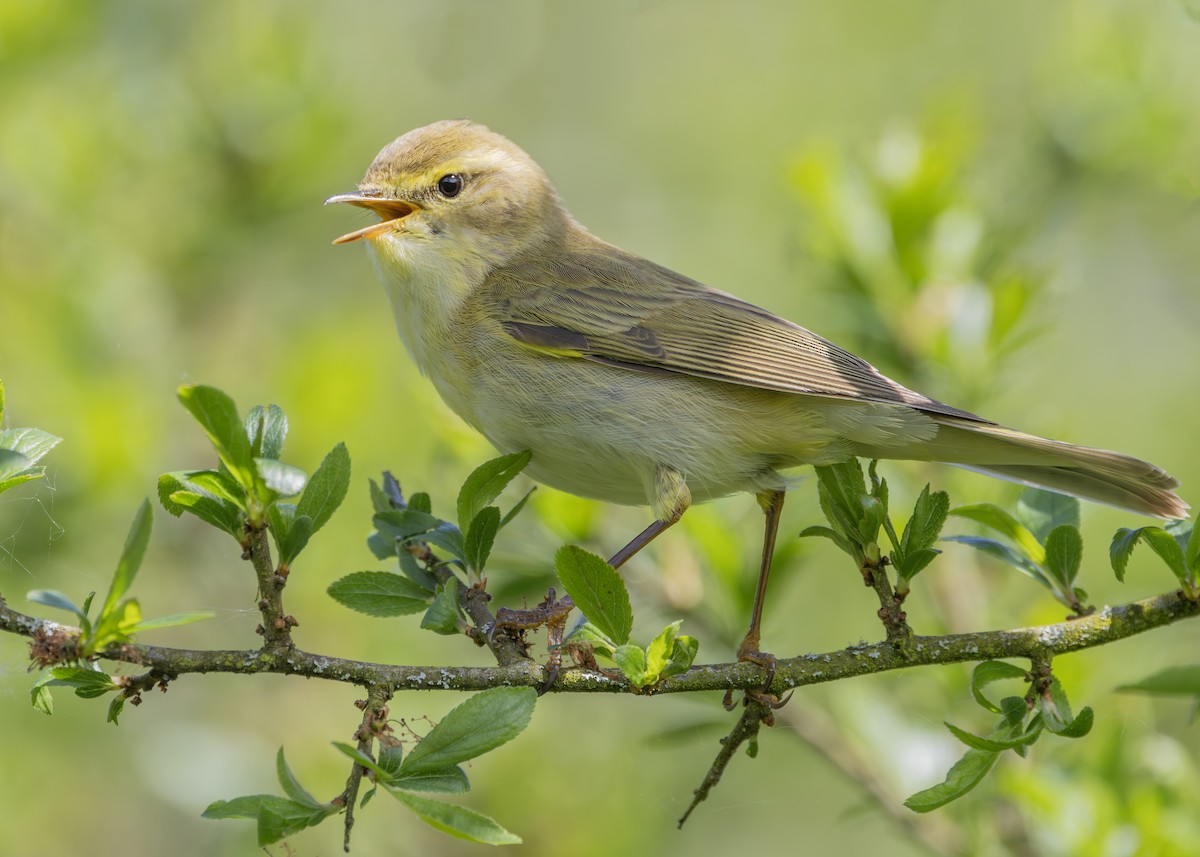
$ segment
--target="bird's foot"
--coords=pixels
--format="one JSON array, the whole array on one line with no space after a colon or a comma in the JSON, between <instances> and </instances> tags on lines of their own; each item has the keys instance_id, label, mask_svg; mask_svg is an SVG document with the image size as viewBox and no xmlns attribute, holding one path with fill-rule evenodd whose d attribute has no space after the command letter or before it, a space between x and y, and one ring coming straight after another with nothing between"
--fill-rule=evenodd
<instances>
[{"instance_id":1,"label":"bird's foot","mask_svg":"<svg viewBox=\"0 0 1200 857\"><path fill-rule=\"evenodd\" d=\"M757 634L752 633L747 635L737 650L737 657L740 662L748 662L756 664L764 669L764 681L759 690L766 692L774 680L777 658L772 654L758 650L759 640Z\"/></svg>"},{"instance_id":2,"label":"bird's foot","mask_svg":"<svg viewBox=\"0 0 1200 857\"><path fill-rule=\"evenodd\" d=\"M737 651L738 661L757 664L764 669L764 681L759 687L746 690L742 702L747 705L752 700L772 710L778 710L790 700L791 693L782 698L769 690L774 679L777 660L775 655L758 650L758 641L755 635L749 633ZM723 702L725 709L731 711L737 706L731 690L726 692ZM766 721L768 726L772 723Z\"/></svg>"}]
</instances>

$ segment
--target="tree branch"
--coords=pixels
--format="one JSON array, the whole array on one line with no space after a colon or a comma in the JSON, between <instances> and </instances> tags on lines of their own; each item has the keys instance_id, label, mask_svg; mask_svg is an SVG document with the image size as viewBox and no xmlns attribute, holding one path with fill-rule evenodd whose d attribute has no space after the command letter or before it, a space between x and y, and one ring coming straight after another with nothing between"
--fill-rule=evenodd
<instances>
[{"instance_id":1,"label":"tree branch","mask_svg":"<svg viewBox=\"0 0 1200 857\"><path fill-rule=\"evenodd\" d=\"M379 737L391 730L387 723L388 713L387 703L392 696L392 688L377 685L369 688L368 698L359 702L364 713L361 724L355 735L359 752L374 759L372 751L374 743ZM352 829L355 823L355 809L362 778L367 769L356 762L352 764L345 790L335 801L345 806L344 832L343 847L345 852L349 853Z\"/></svg>"},{"instance_id":2,"label":"tree branch","mask_svg":"<svg viewBox=\"0 0 1200 857\"><path fill-rule=\"evenodd\" d=\"M913 636L904 654L889 642L851 646L844 649L778 660L770 691L779 695L791 688L911 667L1018 657L1041 662L1053 656L1107 644L1200 614L1200 604L1174 591L1051 625L1006 630L932 636ZM271 673L319 678L364 686L389 685L396 689L474 691L503 685L541 687L545 681L545 669L532 661L497 667L450 667L377 664L311 653L294 648L285 651L191 650L138 644L111 647L99 655L102 659L144 666L170 679L186 674L215 672L243 674ZM667 679L650 688L636 689L616 670L563 669L551 692L654 694L756 688L761 687L761 668L752 663L725 663L694 666L688 673ZM0 630L41 639L49 637L69 640L80 633L77 628L24 615L6 606L0 598Z\"/></svg>"}]
</instances>

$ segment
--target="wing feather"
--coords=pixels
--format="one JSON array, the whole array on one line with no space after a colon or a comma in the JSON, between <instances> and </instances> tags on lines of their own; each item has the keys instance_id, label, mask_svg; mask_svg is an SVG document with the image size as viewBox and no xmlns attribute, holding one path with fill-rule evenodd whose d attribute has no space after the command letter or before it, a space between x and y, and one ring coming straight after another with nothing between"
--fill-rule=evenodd
<instances>
[{"instance_id":1,"label":"wing feather","mask_svg":"<svg viewBox=\"0 0 1200 857\"><path fill-rule=\"evenodd\" d=\"M666 371L775 391L868 402L903 404L928 412L987 423L979 417L918 394L889 379L865 361L812 332L725 292L720 292L587 236L591 242L553 262L529 261L491 273L481 293L491 313L510 336L531 347L640 371Z\"/></svg>"}]
</instances>

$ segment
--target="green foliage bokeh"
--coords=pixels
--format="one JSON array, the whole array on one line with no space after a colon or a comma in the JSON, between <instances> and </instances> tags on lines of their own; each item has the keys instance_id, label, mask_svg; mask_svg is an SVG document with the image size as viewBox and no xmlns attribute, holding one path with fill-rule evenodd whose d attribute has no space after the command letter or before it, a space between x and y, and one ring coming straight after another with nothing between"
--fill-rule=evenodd
<instances>
[{"instance_id":1,"label":"green foliage bokeh","mask_svg":"<svg viewBox=\"0 0 1200 857\"><path fill-rule=\"evenodd\" d=\"M215 383L242 404L279 402L292 420L287 460L311 471L335 442L346 442L355 473L347 503L296 564L287 592L299 644L312 651L403 663L487 663L485 652L396 621L364 620L325 596L332 579L379 566L363 545L372 512L365 479L389 468L451 518L457 485L491 450L446 410L405 357L364 253L328 242L370 216L320 208L325 196L352 188L378 149L398 134L437 119L466 115L512 137L549 171L574 214L600 237L767 307L857 350L908 385L1018 428L1142 455L1200 486L1192 372L1199 363L1200 23L1193 0L861 4L577 3L60 3L0 3L0 361L9 423L62 435L49 479L0 499L0 590L20 610L30 588L103 592L133 511L163 471L212 466L211 451L173 395L180 382ZM53 719L28 708L24 641L0 635L0 851L240 854L253 847L246 829L198 817L211 800L272 788L278 744L303 782L340 790L347 766L328 742L351 738L356 691L274 676L189 678L108 727L99 708L63 697ZM783 728L765 734L759 759L743 759L681 833L673 827L715 746L716 700L546 698L523 738L471 767L475 806L523 836L527 854L725 854L745 841L806 842L811 853L922 853L853 786ZM1197 631L1185 625L1056 663L1075 700L1098 705L1093 735L997 771L993 786L944 811L978 854L1008 853L1004 821L1019 818L1043 854L1181 854L1200 837L1199 745L1186 704L1110 694L1113 687L1190 658ZM873 678L807 691L899 798L939 779L959 749L940 723L970 719L966 668ZM250 578L230 540L160 512L136 594L149 615L213 609L218 619L146 638L175 646L248 647L257 620ZM834 648L879 635L870 599L833 549L793 538L819 518L813 479L789 500L764 638L780 655ZM752 576L760 524L752 502L740 497L696 510L626 571L648 631ZM1037 587L951 546L915 585L910 614L919 632L1059 621L1064 609ZM649 520L645 510L614 510L539 489L531 501L539 526L518 545L496 541L491 586L537 599L562 540L611 551ZM1141 524L1108 509L1087 509L1083 581L1097 603L1128 600L1170 587L1149 556L1135 555L1124 586L1113 581L1103 551L1114 528ZM358 854L474 851L374 805L354 830ZM1008 487L938 468L911 479L911 496L930 478L960 503L1014 498ZM747 605L720 603L700 658L724 661ZM1020 328L988 341L972 324L978 274L989 276L991 318L1020 317ZM421 733L459 698L405 695L391 709ZM333 853L341 832L329 824L300 838L297 853Z\"/></svg>"}]
</instances>

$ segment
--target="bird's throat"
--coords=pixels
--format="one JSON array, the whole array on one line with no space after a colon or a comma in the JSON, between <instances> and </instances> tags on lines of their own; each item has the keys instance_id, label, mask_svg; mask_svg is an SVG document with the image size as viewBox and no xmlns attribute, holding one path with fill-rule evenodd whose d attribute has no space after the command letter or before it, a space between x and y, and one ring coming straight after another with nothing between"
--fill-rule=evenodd
<instances>
[{"instance_id":1,"label":"bird's throat","mask_svg":"<svg viewBox=\"0 0 1200 857\"><path fill-rule=\"evenodd\" d=\"M400 338L423 375L436 377L446 356L433 342L444 342L464 301L483 281L484 271L466 259L460 259L414 241L401 241L385 237L367 242L370 254L389 299Z\"/></svg>"}]
</instances>

